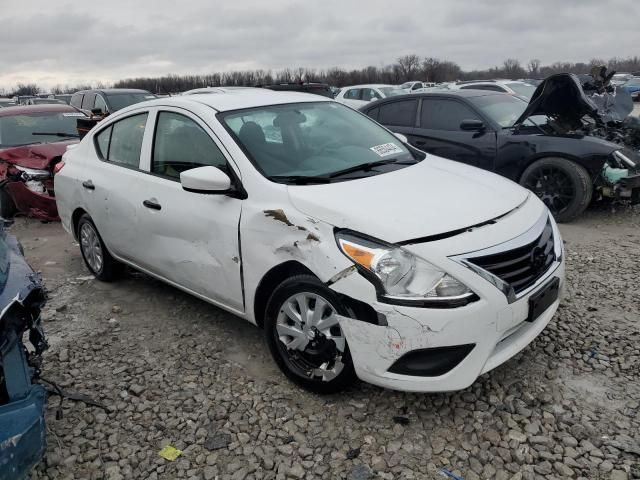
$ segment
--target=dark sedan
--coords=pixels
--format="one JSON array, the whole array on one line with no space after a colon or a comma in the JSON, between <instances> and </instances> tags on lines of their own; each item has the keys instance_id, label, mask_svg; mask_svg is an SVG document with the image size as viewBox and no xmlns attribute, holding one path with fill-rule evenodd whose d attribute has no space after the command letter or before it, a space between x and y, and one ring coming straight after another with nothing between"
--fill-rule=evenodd
<instances>
[{"instance_id":1,"label":"dark sedan","mask_svg":"<svg viewBox=\"0 0 640 480\"><path fill-rule=\"evenodd\" d=\"M628 175L636 170L634 163L620 151L620 146L592 136L554 133L553 120L545 115L537 115L521 118L529 104L513 96L500 93L468 90L426 93L392 97L367 105L360 110L396 133L406 136L409 143L420 150L498 173L519 183L536 193L547 205L559 221L569 221L583 212L596 194L638 199L638 190L623 183Z\"/></svg>"}]
</instances>

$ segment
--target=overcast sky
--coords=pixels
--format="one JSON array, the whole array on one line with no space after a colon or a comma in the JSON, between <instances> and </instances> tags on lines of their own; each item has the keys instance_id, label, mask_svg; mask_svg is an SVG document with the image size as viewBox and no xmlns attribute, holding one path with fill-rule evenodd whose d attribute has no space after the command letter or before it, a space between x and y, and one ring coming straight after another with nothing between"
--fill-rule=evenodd
<instances>
[{"instance_id":1,"label":"overcast sky","mask_svg":"<svg viewBox=\"0 0 640 480\"><path fill-rule=\"evenodd\" d=\"M230 0L114 0L102 1L0 0L0 88L10 88L19 82L34 82L46 86L102 81L109 82L126 77L212 72L239 69L298 67L323 68L337 66L358 68L370 65L380 66L391 63L400 55L411 53L453 60L466 70L491 67L510 57L520 59L524 65L530 58L538 58L544 64L556 61L587 61L592 58L626 57L638 54L638 0L404 0L392 2L388 0Z\"/></svg>"}]
</instances>

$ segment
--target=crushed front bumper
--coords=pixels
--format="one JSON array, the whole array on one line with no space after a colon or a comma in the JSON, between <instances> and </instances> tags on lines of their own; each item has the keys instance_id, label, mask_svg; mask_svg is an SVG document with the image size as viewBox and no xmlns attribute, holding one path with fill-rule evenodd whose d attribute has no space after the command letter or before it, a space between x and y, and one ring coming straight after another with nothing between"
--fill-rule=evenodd
<instances>
[{"instance_id":1,"label":"crushed front bumper","mask_svg":"<svg viewBox=\"0 0 640 480\"><path fill-rule=\"evenodd\" d=\"M530 223L529 210L498 223L485 230L451 239L408 247L415 254L425 259L439 249L448 263L443 270L464 283L480 298L475 302L456 308L428 308L393 305L380 301L372 284L356 271L344 276L331 285L332 289L345 296L370 305L377 314L377 321L340 317L340 325L346 337L357 376L367 382L384 387L404 391L427 392L460 390L469 386L482 374L500 365L515 355L535 339L550 321L558 307L565 280L565 268L560 233L552 220L556 253L555 259L543 274L531 286L516 294L504 291L497 281L493 283L469 268L449 253L444 253L468 241L459 251L469 251L472 256L496 247L486 246L484 250L467 249L472 245L478 245L496 238L510 238L508 233ZM555 292L540 309L532 309L529 300L551 290ZM539 231L540 222L515 240L530 243L529 233ZM534 319L529 317L535 311Z\"/></svg>"},{"instance_id":2,"label":"crushed front bumper","mask_svg":"<svg viewBox=\"0 0 640 480\"><path fill-rule=\"evenodd\" d=\"M377 302L371 304L377 313L384 316L387 325L377 325L341 316L340 324L348 343L357 375L361 380L380 386L397 390L421 392L450 391L464 389L473 383L478 376L495 368L518 353L539 335L554 315L559 305L558 299L538 317L531 322L527 321L529 304L527 300L545 286L547 282L509 305L505 297L491 300L483 299L463 307L451 309L430 309L415 307L393 306ZM389 371L395 363L407 353L421 350L473 344L473 349L453 368L442 375L430 376L402 375ZM548 279L559 278L562 289L564 285L564 264L560 263ZM350 281L358 283L360 288L367 288L368 281L358 275L353 275Z\"/></svg>"}]
</instances>

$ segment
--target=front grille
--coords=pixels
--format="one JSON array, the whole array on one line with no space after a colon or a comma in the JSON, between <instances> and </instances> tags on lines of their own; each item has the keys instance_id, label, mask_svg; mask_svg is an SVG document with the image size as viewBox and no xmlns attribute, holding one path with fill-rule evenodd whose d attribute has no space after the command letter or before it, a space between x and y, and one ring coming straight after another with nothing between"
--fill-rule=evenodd
<instances>
[{"instance_id":1,"label":"front grille","mask_svg":"<svg viewBox=\"0 0 640 480\"><path fill-rule=\"evenodd\" d=\"M489 272L511 286L516 294L526 289L535 283L549 268L555 259L553 229L548 220L542 232L533 242L513 249L490 255L468 258L469 262Z\"/></svg>"}]
</instances>

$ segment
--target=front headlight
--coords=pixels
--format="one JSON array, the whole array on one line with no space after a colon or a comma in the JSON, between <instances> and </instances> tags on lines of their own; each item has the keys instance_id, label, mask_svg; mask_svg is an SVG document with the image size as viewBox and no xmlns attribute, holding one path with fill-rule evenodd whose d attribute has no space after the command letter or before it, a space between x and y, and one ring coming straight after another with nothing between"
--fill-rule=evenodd
<instances>
[{"instance_id":1,"label":"front headlight","mask_svg":"<svg viewBox=\"0 0 640 480\"><path fill-rule=\"evenodd\" d=\"M375 284L381 301L391 303L412 305L419 304L437 307L453 307L465 305L478 298L467 286L424 260L417 257L400 247L364 238L349 232L336 232L336 238L341 251L359 267L361 272Z\"/></svg>"}]
</instances>

